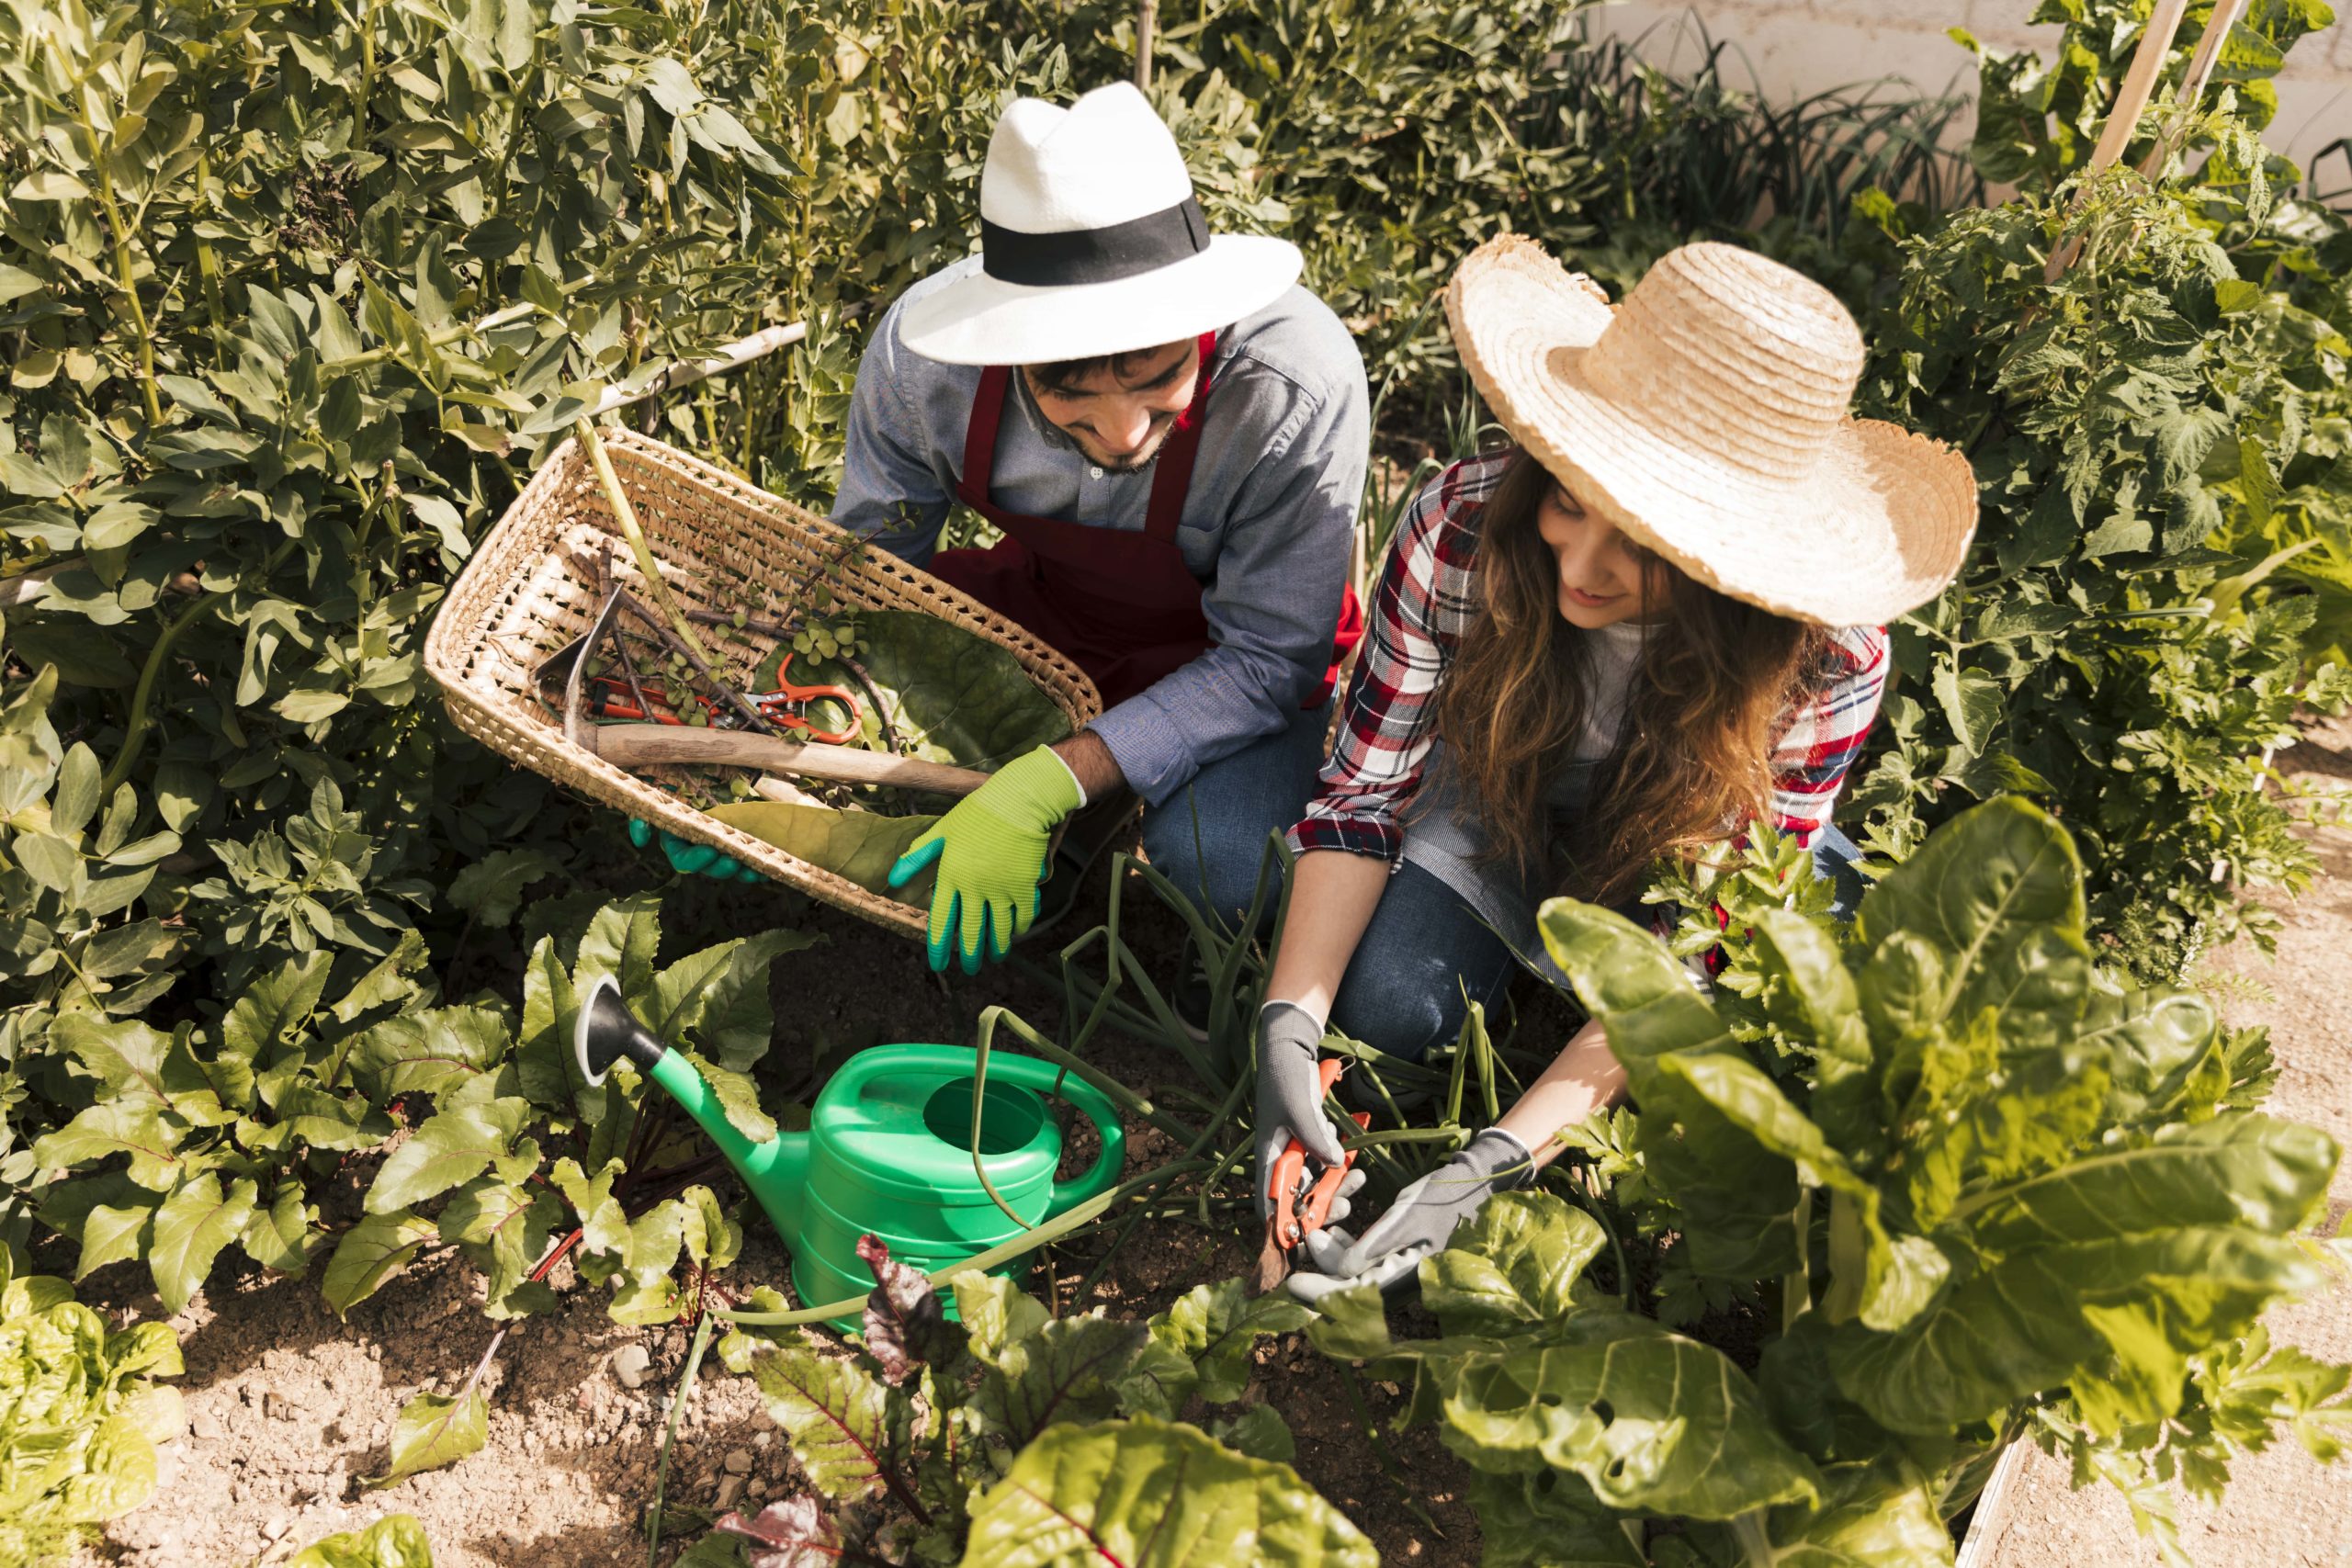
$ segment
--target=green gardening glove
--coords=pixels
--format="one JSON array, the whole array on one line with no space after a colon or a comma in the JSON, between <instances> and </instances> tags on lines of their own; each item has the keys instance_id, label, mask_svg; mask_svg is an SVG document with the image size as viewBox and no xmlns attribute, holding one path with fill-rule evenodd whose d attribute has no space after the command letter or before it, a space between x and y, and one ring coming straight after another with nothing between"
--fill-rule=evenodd
<instances>
[{"instance_id":1,"label":"green gardening glove","mask_svg":"<svg viewBox=\"0 0 2352 1568\"><path fill-rule=\"evenodd\" d=\"M1060 821L1086 803L1072 772L1049 747L1041 746L995 773L986 784L955 806L895 863L888 880L892 888L904 887L935 862L938 870L929 914L929 962L935 972L946 969L952 933L964 973L978 974L985 948L991 958L1002 959L1013 939L1026 931L1038 911L1051 832Z\"/></svg>"},{"instance_id":2,"label":"green gardening glove","mask_svg":"<svg viewBox=\"0 0 2352 1568\"><path fill-rule=\"evenodd\" d=\"M713 846L696 843L662 830L658 833L661 847L675 872L681 874L701 874L722 881L738 881L749 884L764 882L764 874L754 868L744 866ZM640 849L648 848L657 835L650 823L641 819L630 818L627 833L633 845Z\"/></svg>"}]
</instances>

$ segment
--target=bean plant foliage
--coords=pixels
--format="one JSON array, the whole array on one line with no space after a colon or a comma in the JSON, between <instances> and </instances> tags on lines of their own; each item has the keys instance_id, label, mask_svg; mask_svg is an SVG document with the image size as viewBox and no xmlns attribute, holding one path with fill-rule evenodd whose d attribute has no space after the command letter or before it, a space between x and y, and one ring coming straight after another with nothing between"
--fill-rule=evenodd
<instances>
[{"instance_id":1,"label":"bean plant foliage","mask_svg":"<svg viewBox=\"0 0 2352 1568\"><path fill-rule=\"evenodd\" d=\"M1729 888L1734 952L1711 1000L1652 936L1613 913L1560 898L1543 908L1544 941L1624 1064L1634 1105L1572 1134L1608 1179L1608 1201L1572 1204L1560 1190L1498 1196L1419 1270L1440 1338L1396 1340L1371 1290L1331 1297L1308 1336L1329 1354L1408 1369L1416 1382L1405 1420L1434 1423L1473 1469L1488 1562L1921 1563L1951 1560L1946 1522L1973 1498L1996 1446L2027 1431L2124 1487L2171 1561L2182 1561L2161 1483L2217 1495L2232 1457L2290 1431L2324 1461L2339 1449L2347 1373L2261 1339L2257 1314L2326 1278L2297 1231L2318 1215L2339 1151L2325 1134L2256 1110L2260 1041L2225 1033L2195 991L2116 987L2093 961L2074 842L2050 816L2012 796L1965 812L1868 893L1851 929Z\"/></svg>"}]
</instances>

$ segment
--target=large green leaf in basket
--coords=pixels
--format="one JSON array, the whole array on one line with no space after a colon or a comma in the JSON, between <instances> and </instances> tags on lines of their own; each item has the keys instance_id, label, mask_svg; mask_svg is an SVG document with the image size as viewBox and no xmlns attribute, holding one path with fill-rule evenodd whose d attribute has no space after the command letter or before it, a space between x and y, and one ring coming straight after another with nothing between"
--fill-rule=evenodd
<instances>
[{"instance_id":1,"label":"large green leaf in basket","mask_svg":"<svg viewBox=\"0 0 2352 1568\"><path fill-rule=\"evenodd\" d=\"M806 861L833 872L871 892L920 907L928 907L936 863L903 889L892 890L887 882L890 868L920 835L939 819L930 815L894 817L815 806L762 800L714 807L707 814Z\"/></svg>"},{"instance_id":2,"label":"large green leaf in basket","mask_svg":"<svg viewBox=\"0 0 2352 1568\"><path fill-rule=\"evenodd\" d=\"M1057 741L1070 734L1068 717L1009 650L937 617L913 611L861 610L855 616L856 657L887 705L900 753L990 772L1039 745ZM805 653L792 655L788 676L795 685L839 684L858 692L860 684L841 663ZM786 644L763 664L756 677L763 690L775 690L778 667L791 649ZM870 697L865 697L864 743L868 749L885 750ZM811 717L820 726L836 722L834 704L824 703Z\"/></svg>"}]
</instances>

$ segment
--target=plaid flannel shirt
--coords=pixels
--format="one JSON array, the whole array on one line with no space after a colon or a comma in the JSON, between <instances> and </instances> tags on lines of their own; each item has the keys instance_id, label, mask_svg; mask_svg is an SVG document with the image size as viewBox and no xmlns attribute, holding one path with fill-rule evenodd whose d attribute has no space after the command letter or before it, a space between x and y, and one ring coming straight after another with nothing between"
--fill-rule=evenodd
<instances>
[{"instance_id":1,"label":"plaid flannel shirt","mask_svg":"<svg viewBox=\"0 0 2352 1568\"><path fill-rule=\"evenodd\" d=\"M1434 731L1437 694L1455 651L1480 608L1476 556L1481 510L1509 466L1509 452L1457 462L1423 487L1396 528L1368 615L1367 633L1346 694L1341 727L1306 815L1287 835L1294 852L1332 848L1396 861L1404 840L1398 816L1419 786ZM1831 808L1878 711L1889 657L1884 628L1855 626L1830 633L1835 670L1812 696L1783 715L1775 730L1770 810L1775 825L1805 841L1830 818Z\"/></svg>"}]
</instances>

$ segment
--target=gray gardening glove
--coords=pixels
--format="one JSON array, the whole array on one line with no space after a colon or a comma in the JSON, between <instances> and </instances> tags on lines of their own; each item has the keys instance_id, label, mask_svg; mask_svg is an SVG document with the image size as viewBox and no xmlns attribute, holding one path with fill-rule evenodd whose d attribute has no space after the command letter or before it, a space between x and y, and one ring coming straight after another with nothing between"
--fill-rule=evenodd
<instances>
[{"instance_id":1,"label":"gray gardening glove","mask_svg":"<svg viewBox=\"0 0 2352 1568\"><path fill-rule=\"evenodd\" d=\"M1255 1189L1261 1220L1270 1217L1272 1206L1267 1195L1274 1163L1293 1135L1297 1136L1309 1156L1306 1178L1310 1185L1321 1166L1339 1165L1344 1157L1340 1131L1323 1109L1324 1095L1318 1082L1317 1059L1325 1029L1317 1020L1295 1003L1269 1001L1259 1013L1257 1085L1254 1127L1256 1156ZM1331 1213L1334 1220L1346 1213L1345 1199L1364 1180L1364 1172L1350 1171Z\"/></svg>"},{"instance_id":2,"label":"gray gardening glove","mask_svg":"<svg viewBox=\"0 0 2352 1568\"><path fill-rule=\"evenodd\" d=\"M1444 1247L1458 1224L1473 1216L1491 1193L1529 1185L1534 1175L1530 1149L1514 1135L1499 1128L1488 1128L1438 1168L1401 1190L1393 1206L1357 1240L1343 1230L1329 1228L1306 1235L1304 1245L1315 1271L1293 1272L1287 1282L1294 1295L1311 1305L1332 1292L1369 1282L1389 1291L1414 1274L1419 1260Z\"/></svg>"}]
</instances>

